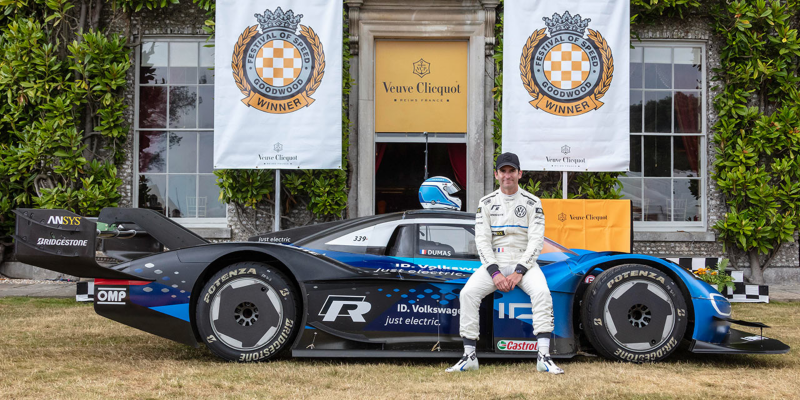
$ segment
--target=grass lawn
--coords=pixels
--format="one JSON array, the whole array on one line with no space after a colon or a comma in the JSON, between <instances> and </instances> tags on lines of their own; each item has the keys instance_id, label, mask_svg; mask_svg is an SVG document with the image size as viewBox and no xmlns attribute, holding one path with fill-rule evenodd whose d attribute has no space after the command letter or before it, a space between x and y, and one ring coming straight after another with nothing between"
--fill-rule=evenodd
<instances>
[{"instance_id":1,"label":"grass lawn","mask_svg":"<svg viewBox=\"0 0 800 400\"><path fill-rule=\"evenodd\" d=\"M665 363L637 365L610 362L594 357L578 357L558 362L567 374L558 376L535 372L535 362L485 361L478 372L451 375L443 371L451 363L427 360L363 360L359 361L315 360L290 360L253 364L223 363L204 348L196 349L147 334L96 315L91 304L76 303L72 300L3 298L0 306L0 399L119 398L256 398L299 399L306 398L343 399L476 398L485 399L666 398L697 399L799 398L800 394L800 303L734 304L734 318L761 321L772 326L764 335L777 338L794 347L788 355L730 356L702 356L680 349Z\"/></svg>"}]
</instances>

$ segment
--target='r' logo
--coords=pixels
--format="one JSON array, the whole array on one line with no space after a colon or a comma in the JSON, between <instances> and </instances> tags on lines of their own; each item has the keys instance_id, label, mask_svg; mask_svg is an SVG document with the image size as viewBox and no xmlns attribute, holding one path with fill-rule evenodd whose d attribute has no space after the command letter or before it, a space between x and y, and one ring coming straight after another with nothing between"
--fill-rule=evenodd
<instances>
[{"instance_id":1,"label":"'r' logo","mask_svg":"<svg viewBox=\"0 0 800 400\"><path fill-rule=\"evenodd\" d=\"M363 316L371 310L371 303L364 301L365 296L329 295L322 307L318 315L324 316L323 321L329 322L335 321L337 317L350 317L353 322L366 322Z\"/></svg>"}]
</instances>

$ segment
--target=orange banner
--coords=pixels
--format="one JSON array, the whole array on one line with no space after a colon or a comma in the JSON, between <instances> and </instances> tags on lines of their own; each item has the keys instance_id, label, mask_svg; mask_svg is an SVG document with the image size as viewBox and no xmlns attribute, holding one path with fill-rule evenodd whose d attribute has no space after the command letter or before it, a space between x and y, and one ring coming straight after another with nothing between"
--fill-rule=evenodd
<instances>
[{"instance_id":1,"label":"orange banner","mask_svg":"<svg viewBox=\"0 0 800 400\"><path fill-rule=\"evenodd\" d=\"M578 200L542 199L546 221L545 228L545 236L567 247L597 251L617 251L630 253L632 249L632 233L631 202L627 200Z\"/></svg>"}]
</instances>

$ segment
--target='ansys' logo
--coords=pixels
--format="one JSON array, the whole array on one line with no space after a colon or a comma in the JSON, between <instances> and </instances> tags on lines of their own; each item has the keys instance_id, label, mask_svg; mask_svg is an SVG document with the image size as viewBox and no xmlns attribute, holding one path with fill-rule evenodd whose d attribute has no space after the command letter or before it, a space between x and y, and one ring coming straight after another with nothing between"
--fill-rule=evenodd
<instances>
[{"instance_id":1,"label":"'ansys' logo","mask_svg":"<svg viewBox=\"0 0 800 400\"><path fill-rule=\"evenodd\" d=\"M562 16L554 12L552 18L543 18L547 27L534 31L523 47L520 68L523 85L533 99L530 103L533 107L557 116L577 116L602 107L603 103L599 101L610 87L613 77L613 57L609 45L599 32L588 28L588 38L583 35L592 19L581 19L580 15L571 16L567 10ZM549 29L550 36L545 35L545 29Z\"/></svg>"},{"instance_id":2,"label":"'ansys' logo","mask_svg":"<svg viewBox=\"0 0 800 400\"><path fill-rule=\"evenodd\" d=\"M238 87L247 98L241 100L247 105L268 113L278 114L294 112L314 102L313 95L323 79L325 63L323 47L319 37L310 27L300 25L300 35L296 35L297 27L303 15L295 15L292 10L285 12L279 7L274 13L267 9L263 15L254 14L259 23L244 30L234 47L232 58L233 77ZM257 31L260 24L261 34Z\"/></svg>"}]
</instances>

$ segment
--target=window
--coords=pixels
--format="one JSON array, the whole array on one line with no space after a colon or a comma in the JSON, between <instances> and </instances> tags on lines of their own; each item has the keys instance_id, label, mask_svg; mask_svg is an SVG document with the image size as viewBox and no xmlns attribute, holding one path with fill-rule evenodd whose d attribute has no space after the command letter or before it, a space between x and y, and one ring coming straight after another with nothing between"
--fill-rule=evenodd
<instances>
[{"instance_id":1,"label":"window","mask_svg":"<svg viewBox=\"0 0 800 400\"><path fill-rule=\"evenodd\" d=\"M387 253L389 256L402 257L414 257L414 238L416 227L415 225L403 225L398 227L389 244Z\"/></svg>"},{"instance_id":2,"label":"window","mask_svg":"<svg viewBox=\"0 0 800 400\"><path fill-rule=\"evenodd\" d=\"M705 229L705 145L706 141L705 106L705 46L700 44L633 43L637 48L631 49L630 72L630 116L631 150L630 172L621 179L624 197L633 201L634 227L641 230Z\"/></svg>"},{"instance_id":3,"label":"window","mask_svg":"<svg viewBox=\"0 0 800 400\"><path fill-rule=\"evenodd\" d=\"M423 225L419 225L418 238L418 252L417 257L428 258L478 259L474 233L474 226Z\"/></svg>"},{"instance_id":4,"label":"window","mask_svg":"<svg viewBox=\"0 0 800 400\"><path fill-rule=\"evenodd\" d=\"M213 47L205 47L205 38L197 39L146 40L142 43L137 74L137 92L138 101L136 110L137 181L136 200L138 207L153 209L169 217L182 219L184 223L223 223L226 216L226 207L219 200L219 190L213 170L214 79L213 70L214 58Z\"/></svg>"}]
</instances>

